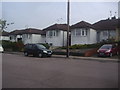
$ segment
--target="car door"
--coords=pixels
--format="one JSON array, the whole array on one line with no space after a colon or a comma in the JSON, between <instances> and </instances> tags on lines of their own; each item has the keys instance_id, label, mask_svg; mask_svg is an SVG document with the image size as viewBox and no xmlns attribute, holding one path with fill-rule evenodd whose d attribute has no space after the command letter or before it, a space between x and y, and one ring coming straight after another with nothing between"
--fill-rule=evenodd
<instances>
[{"instance_id":1,"label":"car door","mask_svg":"<svg viewBox=\"0 0 120 90\"><path fill-rule=\"evenodd\" d=\"M29 44L28 49L29 50L27 50L29 54L32 54L32 44Z\"/></svg>"},{"instance_id":2,"label":"car door","mask_svg":"<svg viewBox=\"0 0 120 90\"><path fill-rule=\"evenodd\" d=\"M34 45L36 44L32 45L32 53L33 55L37 55L38 49L36 45Z\"/></svg>"}]
</instances>

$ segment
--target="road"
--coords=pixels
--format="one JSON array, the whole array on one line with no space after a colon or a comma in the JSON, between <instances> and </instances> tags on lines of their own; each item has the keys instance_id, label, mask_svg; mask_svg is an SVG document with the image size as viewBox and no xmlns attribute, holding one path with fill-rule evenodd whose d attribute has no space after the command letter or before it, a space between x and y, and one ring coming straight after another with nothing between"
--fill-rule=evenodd
<instances>
[{"instance_id":1,"label":"road","mask_svg":"<svg viewBox=\"0 0 120 90\"><path fill-rule=\"evenodd\" d=\"M54 57L48 58L27 57L23 56L24 55L6 54L4 52L3 56L2 69L3 71L2 76L3 74L2 81L2 87L5 88L117 88L118 86L118 63L116 62L107 62L93 61L77 59L58 58Z\"/></svg>"}]
</instances>

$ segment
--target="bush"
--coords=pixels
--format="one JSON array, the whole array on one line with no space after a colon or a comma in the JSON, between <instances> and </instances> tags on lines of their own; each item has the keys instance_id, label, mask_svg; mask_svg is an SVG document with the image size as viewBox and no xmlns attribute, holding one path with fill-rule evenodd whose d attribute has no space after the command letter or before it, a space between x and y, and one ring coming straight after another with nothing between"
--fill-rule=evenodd
<instances>
[{"instance_id":1,"label":"bush","mask_svg":"<svg viewBox=\"0 0 120 90\"><path fill-rule=\"evenodd\" d=\"M5 51L9 50L14 51L23 51L24 45L21 41L17 42L13 42L4 40L2 41L2 45Z\"/></svg>"},{"instance_id":2,"label":"bush","mask_svg":"<svg viewBox=\"0 0 120 90\"><path fill-rule=\"evenodd\" d=\"M73 45L68 48L72 49L81 49L94 48L98 48L103 44L97 43L99 44L83 44L85 45L77 44Z\"/></svg>"},{"instance_id":3,"label":"bush","mask_svg":"<svg viewBox=\"0 0 120 90\"><path fill-rule=\"evenodd\" d=\"M23 51L24 45L22 41L17 42L15 44L16 48L18 48L18 51Z\"/></svg>"}]
</instances>

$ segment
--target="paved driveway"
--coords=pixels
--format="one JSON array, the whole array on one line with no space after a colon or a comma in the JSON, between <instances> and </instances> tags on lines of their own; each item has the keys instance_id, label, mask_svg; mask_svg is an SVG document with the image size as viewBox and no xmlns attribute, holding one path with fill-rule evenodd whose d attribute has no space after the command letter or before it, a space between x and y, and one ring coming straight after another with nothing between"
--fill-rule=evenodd
<instances>
[{"instance_id":1,"label":"paved driveway","mask_svg":"<svg viewBox=\"0 0 120 90\"><path fill-rule=\"evenodd\" d=\"M22 55L4 54L3 55L3 88L117 88L118 86L118 63L116 62L109 62L91 61L79 59L75 59L59 58L54 58L56 57L50 58L43 58L29 57L25 57Z\"/></svg>"}]
</instances>

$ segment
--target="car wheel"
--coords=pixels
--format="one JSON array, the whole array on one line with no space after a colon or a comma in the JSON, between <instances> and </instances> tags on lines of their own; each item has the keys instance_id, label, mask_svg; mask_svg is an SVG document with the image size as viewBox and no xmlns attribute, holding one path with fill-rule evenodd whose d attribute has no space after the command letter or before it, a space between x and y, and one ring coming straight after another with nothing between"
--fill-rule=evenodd
<instances>
[{"instance_id":1,"label":"car wheel","mask_svg":"<svg viewBox=\"0 0 120 90\"><path fill-rule=\"evenodd\" d=\"M40 52L38 55L41 59L42 55Z\"/></svg>"},{"instance_id":2,"label":"car wheel","mask_svg":"<svg viewBox=\"0 0 120 90\"><path fill-rule=\"evenodd\" d=\"M114 54L110 53L110 57L114 56L112 55Z\"/></svg>"},{"instance_id":3,"label":"car wheel","mask_svg":"<svg viewBox=\"0 0 120 90\"><path fill-rule=\"evenodd\" d=\"M26 52L24 52L24 56L28 56L28 53Z\"/></svg>"}]
</instances>

